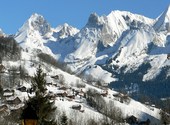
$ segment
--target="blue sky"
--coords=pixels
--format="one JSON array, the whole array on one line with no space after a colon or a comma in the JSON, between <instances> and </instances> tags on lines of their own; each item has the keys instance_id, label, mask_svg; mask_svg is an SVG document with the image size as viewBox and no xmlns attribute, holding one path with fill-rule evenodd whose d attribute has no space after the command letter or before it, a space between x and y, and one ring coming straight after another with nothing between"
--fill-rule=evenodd
<instances>
[{"instance_id":1,"label":"blue sky","mask_svg":"<svg viewBox=\"0 0 170 125\"><path fill-rule=\"evenodd\" d=\"M170 4L169 0L0 0L1 4L0 11L0 28L2 28L5 33L10 34L14 34L33 13L37 13L43 15L47 21L51 24L52 27L55 27L60 24L67 23L71 25L80 29L81 28L87 23L88 18L90 14L95 12L99 15L108 15L111 11L116 10L122 10L129 11L133 13L141 14L151 18L155 18L159 16L168 6Z\"/></svg>"}]
</instances>

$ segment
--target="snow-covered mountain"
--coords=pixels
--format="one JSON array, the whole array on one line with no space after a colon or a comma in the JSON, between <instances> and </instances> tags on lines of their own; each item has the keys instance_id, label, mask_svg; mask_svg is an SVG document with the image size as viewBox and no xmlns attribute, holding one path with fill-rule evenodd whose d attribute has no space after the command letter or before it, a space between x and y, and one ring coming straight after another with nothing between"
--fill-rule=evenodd
<instances>
[{"instance_id":1,"label":"snow-covered mountain","mask_svg":"<svg viewBox=\"0 0 170 125\"><path fill-rule=\"evenodd\" d=\"M52 54L51 50L47 47L46 47L42 44L46 41L43 38L44 36L49 34L52 33L52 30L50 26L47 22L43 17L44 16L39 15L35 13L29 18L19 30L16 35L15 38L16 40L21 46L25 51L29 51L31 54L31 52L40 51L45 52L49 54Z\"/></svg>"},{"instance_id":2,"label":"snow-covered mountain","mask_svg":"<svg viewBox=\"0 0 170 125\"><path fill-rule=\"evenodd\" d=\"M54 57L56 57L48 47L44 45L46 43L50 41L57 41L61 39L67 38L67 37L75 35L79 30L70 26L67 24L62 25L57 27L58 28L51 28L50 24L45 20L43 16L35 13L36 14L31 15L31 16L23 25L16 34L15 37L16 40L21 46L25 51L29 51L31 53L39 53L41 52L46 53Z\"/></svg>"},{"instance_id":3,"label":"snow-covered mountain","mask_svg":"<svg viewBox=\"0 0 170 125\"><path fill-rule=\"evenodd\" d=\"M133 81L139 82L147 82L155 79L164 72L165 68L167 68L166 72L164 73L165 77L165 81L169 79L169 70L170 62L169 57L170 49L169 51L170 41L170 32L169 28L170 24L170 6L156 19L151 19L144 16L124 11L113 11L108 15L99 16L95 13L91 14L86 25L80 30L66 24L61 25L56 28L52 28L46 20L41 15L35 14L32 15L19 30L15 37L16 41L21 45L23 49L29 53L41 53L41 52L49 54L55 58L59 61L67 65L72 72L78 75L83 75L85 79L89 79L93 76L94 79L98 78L89 73L96 71L102 70L102 74L109 71L115 78L110 81L109 82L123 74L132 74L138 71L140 75L141 79L135 80ZM147 69L142 69L140 68L147 65ZM98 65L98 69L88 67L95 67L95 65ZM132 82L132 81L129 81L129 85Z\"/></svg>"},{"instance_id":4,"label":"snow-covered mountain","mask_svg":"<svg viewBox=\"0 0 170 125\"><path fill-rule=\"evenodd\" d=\"M112 72L113 77L118 73L118 75L123 68L123 73L131 73L139 70L142 65L149 64L150 66L146 71L142 73L142 82L153 80L162 72L163 67L169 67L170 63L167 57L170 53L169 48L170 38L169 40L170 10L170 6L156 19L151 19L144 16L124 11L113 11L107 16L99 16L95 13L91 14L86 25L80 30L66 24L61 25L56 28L52 28L48 22L41 15L35 14L32 15L19 30L15 37L16 41L22 46L22 48L32 53L41 53L41 52L49 54L55 58L59 61L65 63L71 70L73 72L78 75L85 75L87 79L92 75L88 73L92 70L88 67L93 67L97 64L105 73L105 70ZM169 69L166 73L167 78L169 73ZM104 65L105 69L102 69Z\"/></svg>"}]
</instances>

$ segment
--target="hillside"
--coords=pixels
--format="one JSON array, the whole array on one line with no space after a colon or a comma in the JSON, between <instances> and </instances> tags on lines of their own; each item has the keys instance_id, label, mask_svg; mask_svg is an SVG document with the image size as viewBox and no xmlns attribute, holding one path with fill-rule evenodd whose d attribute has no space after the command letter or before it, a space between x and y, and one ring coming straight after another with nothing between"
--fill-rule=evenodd
<instances>
[{"instance_id":1,"label":"hillside","mask_svg":"<svg viewBox=\"0 0 170 125\"><path fill-rule=\"evenodd\" d=\"M1 118L9 118L13 117L13 119L17 121L18 117L13 116L13 112L17 113L19 116L19 112L15 112L24 106L24 102L29 98L28 95L33 97L34 93L29 92L31 87L32 81L30 76L34 76L34 75L40 63L43 69L46 74L46 85L48 93L53 96L51 100L55 101L55 105L57 108L56 115L56 119L60 119L64 111L69 120L70 118L74 124L78 124L85 125L93 119L97 124L101 120L106 123L106 115L110 115L104 111L109 111L108 113L120 112L120 117L119 115L114 117L112 122L116 123L119 122L125 122L120 119L124 119L133 115L137 117L141 121L145 121L150 118L152 124L159 123L160 115L160 110L156 108L150 104L143 104L136 101L125 95L115 91L111 90L107 87L103 87L95 82L87 82L76 76L63 71L60 69L47 63L41 61L37 58L31 59L29 61L30 56L28 53L22 52L22 61L3 61L2 63L7 70L0 76L7 77L15 81L12 83L9 81L8 85L4 80L3 87L3 94L1 102L1 106L7 106L7 109L3 110L0 110L2 114ZM13 73L19 73L15 75L15 80L8 72L10 71L9 67L15 67L16 71ZM20 66L24 70L17 70ZM15 101L18 97L20 101ZM79 107L80 105L80 109L75 107ZM12 121L8 121L9 124ZM107 116L111 118L113 117Z\"/></svg>"}]
</instances>

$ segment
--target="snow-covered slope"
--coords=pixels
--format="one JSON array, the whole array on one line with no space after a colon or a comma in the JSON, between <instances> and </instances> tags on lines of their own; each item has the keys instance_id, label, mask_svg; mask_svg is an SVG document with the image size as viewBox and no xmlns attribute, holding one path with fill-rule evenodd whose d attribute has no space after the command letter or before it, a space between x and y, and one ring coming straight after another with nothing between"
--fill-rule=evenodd
<instances>
[{"instance_id":1,"label":"snow-covered slope","mask_svg":"<svg viewBox=\"0 0 170 125\"><path fill-rule=\"evenodd\" d=\"M105 93L107 90L107 94L105 97L101 97L106 101L106 104L112 104L109 106L113 107L120 108L122 115L124 119L128 117L133 115L139 119L139 121L145 121L149 118L151 120L151 124L159 124L160 114L160 110L154 107L149 105L145 105L134 100L128 97L129 98L127 102L125 101L122 102L120 98L124 96L122 93L120 97L118 97L119 93L110 89L103 88L99 88L85 81L74 75L69 74L59 69L54 68L56 67L51 67L47 64L46 63L42 63L41 65L43 70L46 74L47 86L48 91L52 94L56 95L57 93L66 92L68 95L73 93L73 89L76 91L83 91L83 93L85 93L90 89L94 90L99 94ZM72 119L75 122L80 122L81 120L81 125L86 125L86 124L89 119L93 119L95 121L99 123L104 118L103 114L98 112L95 108L89 106L84 96L76 95L75 98L71 99L67 98L69 97L62 96L64 97L56 96L54 100L57 107L56 116L58 120L63 112L64 112L68 118L68 119ZM21 62L25 65L22 65L26 70L30 76L34 76L34 75L39 64L35 62L39 60L34 59L33 63L31 60L24 60ZM100 73L101 69L97 66L98 67L91 67L89 71L85 71L85 74L90 73L96 73L96 77L96 79L98 79L97 77L101 77L101 80L105 79L104 77L108 78L110 74L106 73L101 76L97 76L98 75L97 73ZM13 86L14 92L14 97L12 98L18 97L23 101L27 99L28 99L28 95L33 96L25 92L22 92L16 89L17 87L16 85L14 88ZM14 67L19 67L21 63L17 62L4 62L5 67L16 66ZM30 87L31 81L27 80L29 81L22 81L22 85L21 83L20 86L25 86L28 90ZM8 104L8 107L11 111L13 108L17 109L23 106L23 104L14 107ZM23 58L28 59L30 56L30 54L25 52L24 54L23 52ZM78 106L76 105L81 105L81 110L76 110L71 107L74 106ZM67 88L66 90L58 89L62 86L63 86ZM58 78L56 79L51 76L56 76L57 74ZM93 71L96 69L98 71ZM80 88L80 85L84 85L82 86ZM79 86L78 88L78 84L80 84ZM62 85L61 83L62 80Z\"/></svg>"},{"instance_id":2,"label":"snow-covered slope","mask_svg":"<svg viewBox=\"0 0 170 125\"><path fill-rule=\"evenodd\" d=\"M145 31L146 30L140 29L138 30L132 30L127 33L127 34L121 41L118 53L117 54L113 56L113 59L116 55L116 59L112 60L112 63L121 67L125 65L133 66L135 62L136 67L137 66L138 66L142 63L143 63L145 57L147 56L148 46L153 39L153 34ZM135 67L132 69L135 70Z\"/></svg>"}]
</instances>

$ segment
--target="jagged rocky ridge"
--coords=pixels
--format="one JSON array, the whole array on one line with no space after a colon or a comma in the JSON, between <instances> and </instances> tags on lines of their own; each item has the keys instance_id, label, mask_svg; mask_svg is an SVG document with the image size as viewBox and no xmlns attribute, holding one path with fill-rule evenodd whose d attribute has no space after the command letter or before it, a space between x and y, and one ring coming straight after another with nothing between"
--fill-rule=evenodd
<instances>
[{"instance_id":1,"label":"jagged rocky ridge","mask_svg":"<svg viewBox=\"0 0 170 125\"><path fill-rule=\"evenodd\" d=\"M26 50L31 53L39 53L41 52L49 54L55 58L59 61L65 63L70 68L72 72L78 75L85 75L84 79L88 79L87 75L91 76L89 67L93 67L93 65L97 65L101 67L105 70L111 72L113 76L118 79L117 84L113 82L112 87L118 86L122 84L128 87L120 88L129 92L130 90L126 89L133 83L137 84L139 88L139 91L144 91L145 87L152 86L153 82L158 88L152 93L149 89L145 94L150 93L152 94L164 87L162 81L165 81L168 90L170 85L166 83L169 79L170 69L169 70L170 62L169 57L170 51L169 47L170 39L170 32L169 28L170 24L170 6L156 19L152 19L139 15L124 11L113 11L107 16L99 16L95 13L91 14L86 25L80 30L66 24L63 25L56 28L52 28L48 23L42 16L37 14L33 14L20 29L15 36L16 41ZM159 98L164 97L169 97L168 92L165 94L159 93ZM129 78L127 81L126 74ZM146 66L148 68L140 68ZM135 79L139 77L141 79ZM157 79L161 77L161 79Z\"/></svg>"}]
</instances>

